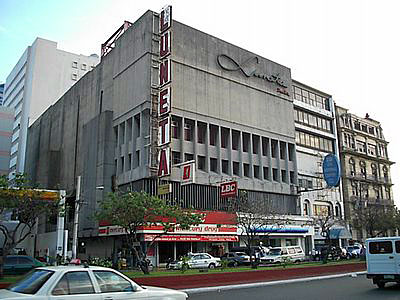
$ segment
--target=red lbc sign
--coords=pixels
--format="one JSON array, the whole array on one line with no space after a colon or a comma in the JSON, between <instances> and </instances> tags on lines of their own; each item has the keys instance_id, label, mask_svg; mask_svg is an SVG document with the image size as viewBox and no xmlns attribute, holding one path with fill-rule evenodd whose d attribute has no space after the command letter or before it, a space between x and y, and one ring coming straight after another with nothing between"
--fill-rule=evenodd
<instances>
[{"instance_id":1,"label":"red lbc sign","mask_svg":"<svg viewBox=\"0 0 400 300\"><path fill-rule=\"evenodd\" d=\"M227 183L222 183L220 187L221 187L220 196L221 198L230 197L236 197L237 193L237 182L225 182Z\"/></svg>"}]
</instances>

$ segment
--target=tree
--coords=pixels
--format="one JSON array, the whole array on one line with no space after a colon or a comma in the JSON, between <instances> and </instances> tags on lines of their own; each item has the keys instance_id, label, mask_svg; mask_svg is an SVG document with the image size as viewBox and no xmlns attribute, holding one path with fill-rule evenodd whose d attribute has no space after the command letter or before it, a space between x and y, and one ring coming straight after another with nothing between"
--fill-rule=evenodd
<instances>
[{"instance_id":1,"label":"tree","mask_svg":"<svg viewBox=\"0 0 400 300\"><path fill-rule=\"evenodd\" d=\"M236 221L237 225L242 231L242 236L244 233L244 240L247 250L250 255L251 265L256 268L253 258L253 252L251 247L255 245L256 241L259 236L260 232L264 232L264 236L270 234L264 230L268 225L268 229L278 228L284 224L288 223L288 220L279 215L275 209L273 209L272 205L268 200L262 199L250 199L247 192L241 191L237 198L231 198L229 201L228 210L231 212L236 214Z\"/></svg>"},{"instance_id":2,"label":"tree","mask_svg":"<svg viewBox=\"0 0 400 300\"><path fill-rule=\"evenodd\" d=\"M388 230L392 230L396 229L396 222L398 214L397 209L393 206L386 206L378 204L371 203L364 205L355 205L353 211L353 215L352 219L354 228L361 231L365 231L368 237L376 237L385 234Z\"/></svg>"},{"instance_id":3,"label":"tree","mask_svg":"<svg viewBox=\"0 0 400 300\"><path fill-rule=\"evenodd\" d=\"M325 237L325 239L327 246L326 253L322 256L323 258L323 263L327 263L328 258L332 251L332 237L331 233L333 228L339 226L344 226L345 224L344 220L337 218L332 214L329 214L327 211L326 213L316 216L313 218L312 225L319 227L321 232L321 235Z\"/></svg>"},{"instance_id":4,"label":"tree","mask_svg":"<svg viewBox=\"0 0 400 300\"><path fill-rule=\"evenodd\" d=\"M12 183L6 176L0 176L0 233L4 238L0 255L0 277L3 277L3 267L4 257L8 255L16 246L27 238L31 233L39 217L44 215L48 217L56 215L59 211L59 199L45 199L43 191L38 190L31 188L30 184L23 174L17 174ZM17 221L13 227L10 223L11 220Z\"/></svg>"},{"instance_id":5,"label":"tree","mask_svg":"<svg viewBox=\"0 0 400 300\"><path fill-rule=\"evenodd\" d=\"M133 247L133 245L140 241L137 231L145 226L151 226L155 225L163 231L156 236L151 243L150 246L156 241L157 237L172 231L176 228L188 229L192 226L199 225L202 221L204 215L195 213L191 210L187 209L182 209L180 206L167 204L164 200L148 194L144 192L129 192L125 193L119 192L115 192L109 194L100 204L99 210L96 214L96 220L106 220L112 224L122 227L125 231L128 244L135 256L143 273L148 274L149 270L146 258L146 252L140 247Z\"/></svg>"}]
</instances>

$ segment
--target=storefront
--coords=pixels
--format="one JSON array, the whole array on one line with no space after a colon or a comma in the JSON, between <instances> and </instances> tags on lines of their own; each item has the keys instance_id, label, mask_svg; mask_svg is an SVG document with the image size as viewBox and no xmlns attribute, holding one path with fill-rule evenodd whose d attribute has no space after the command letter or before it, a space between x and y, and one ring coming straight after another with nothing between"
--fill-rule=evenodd
<instances>
[{"instance_id":1,"label":"storefront","mask_svg":"<svg viewBox=\"0 0 400 300\"><path fill-rule=\"evenodd\" d=\"M163 234L162 228L155 226L142 227L139 231L141 244L147 252L147 256L155 266L166 263L170 260L174 260L185 255L190 252L194 253L199 252L206 252L216 256L221 256L231 248L239 243L239 239L237 232L237 227L235 224L235 214L231 214L224 212L204 212L204 219L203 223L188 229L183 229L178 226L167 234ZM124 235L124 231L121 227L109 225L107 227L105 222L101 222L99 229L99 236L120 236Z\"/></svg>"}]
</instances>

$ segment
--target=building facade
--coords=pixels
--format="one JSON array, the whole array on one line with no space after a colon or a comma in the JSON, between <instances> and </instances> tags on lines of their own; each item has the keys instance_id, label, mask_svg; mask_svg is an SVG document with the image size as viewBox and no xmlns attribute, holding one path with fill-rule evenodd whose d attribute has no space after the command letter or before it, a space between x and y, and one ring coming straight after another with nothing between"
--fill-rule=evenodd
<instances>
[{"instance_id":1,"label":"building facade","mask_svg":"<svg viewBox=\"0 0 400 300\"><path fill-rule=\"evenodd\" d=\"M387 149L388 141L385 140L380 122L372 119L368 114L363 118L351 113L345 108L336 105L336 113L342 169L343 193L346 219L353 225L353 212L356 206L365 206L374 205L378 207L390 206L394 206L390 168L393 163L389 158ZM364 241L367 236L366 232L362 230L358 230L352 226L353 240Z\"/></svg>"},{"instance_id":2,"label":"building facade","mask_svg":"<svg viewBox=\"0 0 400 300\"><path fill-rule=\"evenodd\" d=\"M168 30L160 33L160 14L148 11L122 34L111 51L105 51L99 65L80 80L58 101L32 124L29 131L26 171L39 186L50 188L57 187L67 190L67 201L74 201L76 194L76 176L81 175L83 180L81 198L86 202L80 212L79 234L81 243L80 255L109 256L123 246L122 232L105 220L99 224L89 217L98 206L98 202L110 191L116 188L128 190L143 190L152 194L159 194L160 183L171 187L162 197L171 203L178 201L185 207L192 207L208 216L204 223L190 232L175 232L148 251L156 264L189 251L212 251L216 247L228 248L241 242L227 209L227 200L220 195L221 183L236 181L239 191L247 191L250 198L272 203L277 212L301 220L290 228L259 238L275 246L300 244L304 247L305 237L312 234L312 230L304 229L297 192L297 169L291 75L290 69L212 36L170 19ZM188 184L183 183L182 168L195 162L195 178ZM152 233L144 228L141 237L145 245ZM38 231L44 233L47 229L43 225ZM172 33L173 40L165 36Z\"/></svg>"},{"instance_id":3,"label":"building facade","mask_svg":"<svg viewBox=\"0 0 400 300\"><path fill-rule=\"evenodd\" d=\"M28 127L49 107L86 73L95 67L99 60L97 55L86 56L70 53L56 48L58 43L40 38L37 38L32 45L27 48L6 79L4 94L3 105L15 109L15 115L13 128L11 154L11 158L9 167L11 176L14 172L23 173L24 169Z\"/></svg>"},{"instance_id":4,"label":"building facade","mask_svg":"<svg viewBox=\"0 0 400 300\"><path fill-rule=\"evenodd\" d=\"M3 105L4 91L5 84L3 83L4 84L0 84L0 106L1 106Z\"/></svg>"},{"instance_id":5,"label":"building facade","mask_svg":"<svg viewBox=\"0 0 400 300\"><path fill-rule=\"evenodd\" d=\"M298 184L301 203L301 210L302 216L308 216L312 218L323 215L331 215L339 219L343 219L344 215L343 213L344 209L340 188L336 187L328 188L323 176L323 159L329 154L334 154L339 157L338 148L334 102L331 95L325 93L301 83L293 80L293 90L294 116L296 135L297 156L298 170ZM309 240L310 248L315 248L316 245L325 243L325 238L320 235L320 228L315 226L313 240ZM349 236L345 227L337 227L341 234L331 238L338 239L338 244L342 245Z\"/></svg>"},{"instance_id":6,"label":"building facade","mask_svg":"<svg viewBox=\"0 0 400 300\"><path fill-rule=\"evenodd\" d=\"M11 144L11 140L13 129L14 113L14 109L2 106L0 106L0 175L8 175L9 171L10 153Z\"/></svg>"}]
</instances>

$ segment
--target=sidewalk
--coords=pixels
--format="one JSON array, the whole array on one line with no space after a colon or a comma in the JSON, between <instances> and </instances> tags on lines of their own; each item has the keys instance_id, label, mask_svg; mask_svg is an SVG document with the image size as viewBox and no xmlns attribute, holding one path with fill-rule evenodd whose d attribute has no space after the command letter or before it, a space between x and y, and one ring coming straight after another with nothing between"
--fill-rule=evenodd
<instances>
[{"instance_id":1,"label":"sidewalk","mask_svg":"<svg viewBox=\"0 0 400 300\"><path fill-rule=\"evenodd\" d=\"M340 265L325 265L301 268L294 268L274 270L263 270L260 268L254 271L222 273L217 273L188 275L165 276L133 278L137 283L143 285L148 285L178 289L185 289L206 287L230 285L249 283L264 282L300 278L344 273L364 271L366 269L365 262L358 262L356 263Z\"/></svg>"}]
</instances>

